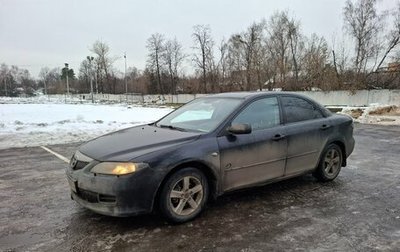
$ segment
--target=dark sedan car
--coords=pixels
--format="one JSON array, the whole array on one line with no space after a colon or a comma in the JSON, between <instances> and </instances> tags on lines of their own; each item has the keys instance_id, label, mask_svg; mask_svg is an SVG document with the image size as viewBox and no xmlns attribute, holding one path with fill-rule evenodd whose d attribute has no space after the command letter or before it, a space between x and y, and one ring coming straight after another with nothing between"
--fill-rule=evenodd
<instances>
[{"instance_id":1,"label":"dark sedan car","mask_svg":"<svg viewBox=\"0 0 400 252\"><path fill-rule=\"evenodd\" d=\"M354 146L352 119L347 116L333 114L320 105L306 97L290 93L257 92L253 93L227 93L214 95L194 100L169 114L155 123L133 127L99 137L82 145L72 158L66 173L71 189L72 198L81 205L98 213L114 216L127 216L150 212L156 208L171 222L185 222L197 216L204 208L209 197L215 198L227 192L248 187L263 185L311 172L320 181L331 181L337 177L342 167L346 165L346 158L352 153Z\"/></svg>"}]
</instances>

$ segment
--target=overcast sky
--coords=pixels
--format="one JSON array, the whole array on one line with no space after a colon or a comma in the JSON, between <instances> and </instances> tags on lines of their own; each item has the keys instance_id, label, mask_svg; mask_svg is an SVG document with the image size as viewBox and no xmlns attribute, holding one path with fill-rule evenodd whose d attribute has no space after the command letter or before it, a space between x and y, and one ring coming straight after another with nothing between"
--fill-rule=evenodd
<instances>
[{"instance_id":1,"label":"overcast sky","mask_svg":"<svg viewBox=\"0 0 400 252\"><path fill-rule=\"evenodd\" d=\"M146 59L146 40L153 33L159 32L170 38L176 37L183 45L187 54L193 45L191 35L193 26L197 24L210 24L214 39L218 43L223 37L227 38L233 33L241 32L253 22L270 17L276 10L287 10L290 15L300 20L304 34L308 35L314 32L324 36L330 44L334 37L340 38L342 33L342 9L346 0L167 0L163 1L157 0L140 1L98 0L0 0L0 62L28 69L35 78L42 67L63 67L64 62L68 62L77 74L80 62L90 53L89 48L96 40L101 40L110 46L112 55L121 57L115 62L115 67L123 72L124 67L123 54L126 50L128 66L135 66L143 70ZM394 8L396 0L381 0L378 5L383 9Z\"/></svg>"}]
</instances>

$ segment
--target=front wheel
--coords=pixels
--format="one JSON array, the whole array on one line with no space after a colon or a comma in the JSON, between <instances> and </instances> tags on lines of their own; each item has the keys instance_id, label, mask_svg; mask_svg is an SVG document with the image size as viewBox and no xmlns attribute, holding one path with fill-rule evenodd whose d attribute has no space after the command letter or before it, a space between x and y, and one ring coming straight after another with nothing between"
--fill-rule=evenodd
<instances>
[{"instance_id":1,"label":"front wheel","mask_svg":"<svg viewBox=\"0 0 400 252\"><path fill-rule=\"evenodd\" d=\"M188 221L196 217L203 209L208 197L208 184L207 179L201 171L195 168L185 168L178 171L168 178L163 187L160 196L160 210L165 217L171 222L180 223Z\"/></svg>"},{"instance_id":2,"label":"front wheel","mask_svg":"<svg viewBox=\"0 0 400 252\"><path fill-rule=\"evenodd\" d=\"M314 175L318 180L323 181L331 181L335 179L338 175L341 169L343 157L343 154L341 149L338 145L334 144L329 144L325 149L322 156L318 166L315 172L314 171Z\"/></svg>"}]
</instances>

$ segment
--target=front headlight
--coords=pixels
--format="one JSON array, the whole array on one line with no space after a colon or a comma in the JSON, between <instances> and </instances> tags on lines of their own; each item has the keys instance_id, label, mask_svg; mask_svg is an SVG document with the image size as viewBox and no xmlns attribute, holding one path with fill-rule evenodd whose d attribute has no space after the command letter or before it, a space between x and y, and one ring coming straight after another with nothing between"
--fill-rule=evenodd
<instances>
[{"instance_id":1,"label":"front headlight","mask_svg":"<svg viewBox=\"0 0 400 252\"><path fill-rule=\"evenodd\" d=\"M129 163L121 162L103 162L94 166L90 171L93 173L105 174L110 175L123 175L133 173L146 167L148 167L148 164L142 163L133 163L127 162Z\"/></svg>"}]
</instances>

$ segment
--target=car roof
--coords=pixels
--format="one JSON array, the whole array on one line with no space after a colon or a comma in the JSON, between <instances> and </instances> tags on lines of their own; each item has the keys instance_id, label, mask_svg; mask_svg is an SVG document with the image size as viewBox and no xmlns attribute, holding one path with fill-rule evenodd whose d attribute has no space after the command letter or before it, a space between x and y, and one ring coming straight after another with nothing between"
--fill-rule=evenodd
<instances>
[{"instance_id":1,"label":"car roof","mask_svg":"<svg viewBox=\"0 0 400 252\"><path fill-rule=\"evenodd\" d=\"M228 98L237 98L246 99L253 98L261 96L270 95L284 94L288 94L298 96L302 96L297 94L289 92L273 91L255 91L251 92L234 92L220 93L207 96L208 97Z\"/></svg>"},{"instance_id":2,"label":"car roof","mask_svg":"<svg viewBox=\"0 0 400 252\"><path fill-rule=\"evenodd\" d=\"M242 99L246 100L264 96L269 95L288 95L293 97L297 97L305 99L311 102L322 110L323 113L327 116L331 115L331 112L322 105L314 100L302 94L292 92L280 91L254 91L252 92L234 92L220 93L206 96L206 98L231 98Z\"/></svg>"}]
</instances>

